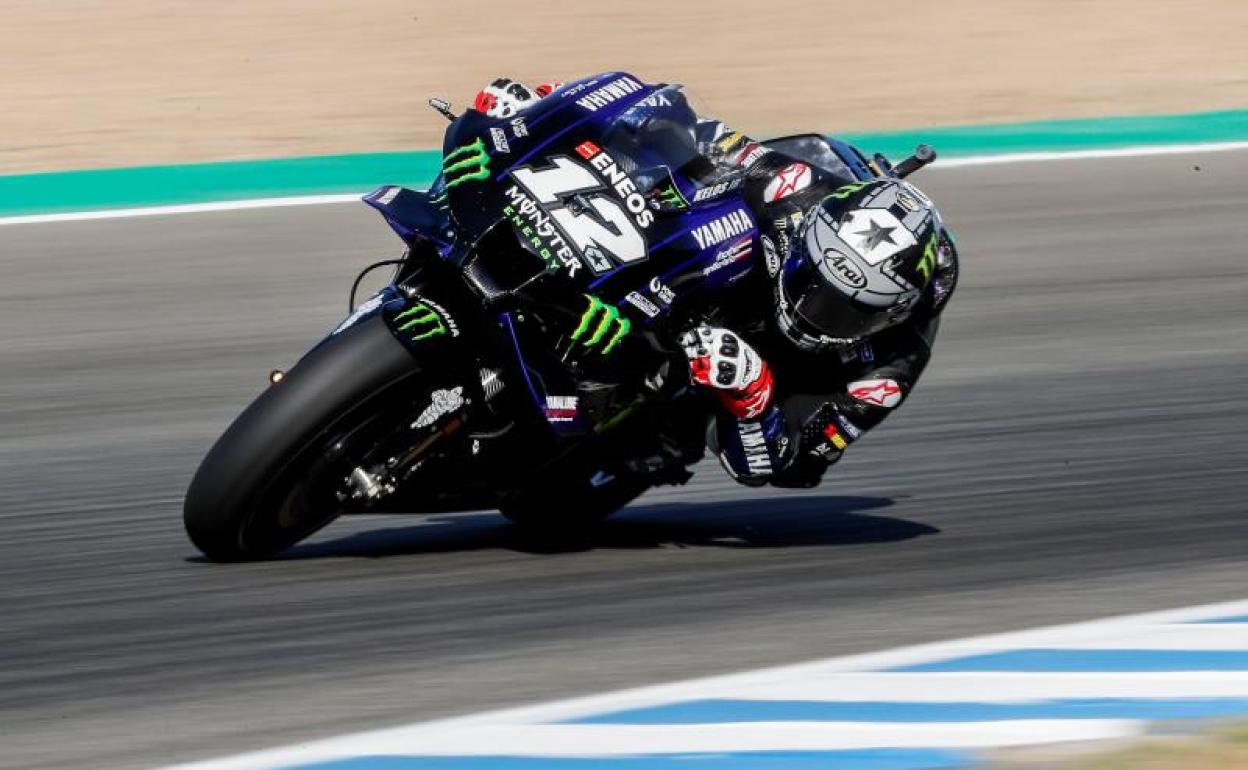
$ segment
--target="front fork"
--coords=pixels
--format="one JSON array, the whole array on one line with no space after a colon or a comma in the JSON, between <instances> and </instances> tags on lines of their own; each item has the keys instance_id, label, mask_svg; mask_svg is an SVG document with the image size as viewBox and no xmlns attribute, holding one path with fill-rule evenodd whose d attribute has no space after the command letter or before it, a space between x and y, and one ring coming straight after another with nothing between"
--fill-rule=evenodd
<instances>
[{"instance_id":1,"label":"front fork","mask_svg":"<svg viewBox=\"0 0 1248 770\"><path fill-rule=\"evenodd\" d=\"M341 502L369 507L394 494L454 438L468 436L467 452L476 457L483 439L467 433L474 422L487 426L493 425L491 403L504 391L504 379L499 368L480 366L471 340L479 339L463 289L431 276L418 287L397 283L387 285L361 304L328 337L380 314L392 334L408 349L422 374L417 379L423 392L410 394L411 399L387 413L389 425L378 426L380 434L369 450L356 460L342 479L337 495ZM500 431L486 429L482 435L487 440Z\"/></svg>"}]
</instances>

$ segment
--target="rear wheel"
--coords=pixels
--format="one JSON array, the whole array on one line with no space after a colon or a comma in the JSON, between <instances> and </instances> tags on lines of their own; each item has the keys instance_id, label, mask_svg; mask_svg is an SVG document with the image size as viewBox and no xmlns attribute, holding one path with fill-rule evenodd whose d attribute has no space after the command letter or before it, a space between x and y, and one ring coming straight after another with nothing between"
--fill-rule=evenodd
<instances>
[{"instance_id":1,"label":"rear wheel","mask_svg":"<svg viewBox=\"0 0 1248 770\"><path fill-rule=\"evenodd\" d=\"M345 511L336 495L343 481L339 456L360 426L369 424L395 392L410 393L419 388L419 369L414 359L377 316L340 333L306 355L279 383L271 386L242 413L209 451L188 489L184 506L184 525L193 545L215 561L240 561L267 557L304 539Z\"/></svg>"}]
</instances>

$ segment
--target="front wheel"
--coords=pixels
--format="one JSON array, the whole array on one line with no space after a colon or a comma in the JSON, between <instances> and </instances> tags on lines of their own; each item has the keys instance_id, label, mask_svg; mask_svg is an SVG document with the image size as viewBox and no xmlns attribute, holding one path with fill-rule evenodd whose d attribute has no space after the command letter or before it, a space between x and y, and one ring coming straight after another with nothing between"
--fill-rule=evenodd
<instances>
[{"instance_id":1,"label":"front wheel","mask_svg":"<svg viewBox=\"0 0 1248 770\"><path fill-rule=\"evenodd\" d=\"M192 544L214 561L242 561L268 557L304 539L336 518L344 509L334 494L341 479L330 472L327 463L354 427L368 423L397 388L410 391L419 372L415 359L393 335L379 315L335 335L305 356L279 383L271 386L244 411L215 444L201 464L187 492L184 507L184 525Z\"/></svg>"}]
</instances>

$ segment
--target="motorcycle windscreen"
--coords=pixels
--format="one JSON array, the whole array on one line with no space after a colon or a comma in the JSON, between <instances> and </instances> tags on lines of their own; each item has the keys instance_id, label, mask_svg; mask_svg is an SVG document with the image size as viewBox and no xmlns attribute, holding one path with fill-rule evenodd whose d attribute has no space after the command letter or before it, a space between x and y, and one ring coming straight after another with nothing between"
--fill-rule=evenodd
<instances>
[{"instance_id":1,"label":"motorcycle windscreen","mask_svg":"<svg viewBox=\"0 0 1248 770\"><path fill-rule=\"evenodd\" d=\"M601 144L621 166L642 194L662 202L665 196L675 199L692 200L700 189L713 186L740 174L741 167L717 160L708 136L702 136L708 124L700 118L680 85L669 85L661 88L620 114L603 133ZM674 184L680 196L667 192L668 186Z\"/></svg>"}]
</instances>

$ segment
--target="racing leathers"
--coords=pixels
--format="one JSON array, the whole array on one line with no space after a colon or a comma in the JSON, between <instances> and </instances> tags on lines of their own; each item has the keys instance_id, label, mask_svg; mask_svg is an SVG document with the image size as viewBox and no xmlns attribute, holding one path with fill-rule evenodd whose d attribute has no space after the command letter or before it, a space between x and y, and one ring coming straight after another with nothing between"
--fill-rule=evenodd
<instances>
[{"instance_id":1,"label":"racing leathers","mask_svg":"<svg viewBox=\"0 0 1248 770\"><path fill-rule=\"evenodd\" d=\"M839 459L847 448L903 404L928 362L942 311L956 285L958 268L955 245L942 233L922 296L901 322L863 338L817 337L782 328L783 314L775 311L787 301L776 280L793 241L821 201L857 184L857 180L758 143L717 121L697 118L692 138L711 176L730 166L744 174L744 197L762 231L752 244L756 263L766 268L736 286L737 296L681 335L692 383L713 393L719 407L709 443L728 473L741 484L804 487L817 486L828 467ZM545 97L559 85L543 86L534 94L506 79L497 81L477 96L477 110L504 117L531 100ZM553 291L545 304L558 306L560 298ZM622 349L633 338L624 331Z\"/></svg>"},{"instance_id":2,"label":"racing leathers","mask_svg":"<svg viewBox=\"0 0 1248 770\"><path fill-rule=\"evenodd\" d=\"M710 139L707 154L716 153L746 167L745 198L763 229L756 243L758 262L766 266L764 280L743 283L743 296L727 304L719 316L684 336L694 382L716 391L720 405L711 443L726 471L741 484L809 488L818 484L827 468L839 459L847 447L881 422L904 402L928 363L942 312L956 285L958 268L955 246L947 235L941 235L931 280L908 316L896 325L862 339L852 340L784 333L775 309L786 301L775 278L805 220L820 202L855 180L839 177L759 144L712 122L699 125L699 135Z\"/></svg>"}]
</instances>

